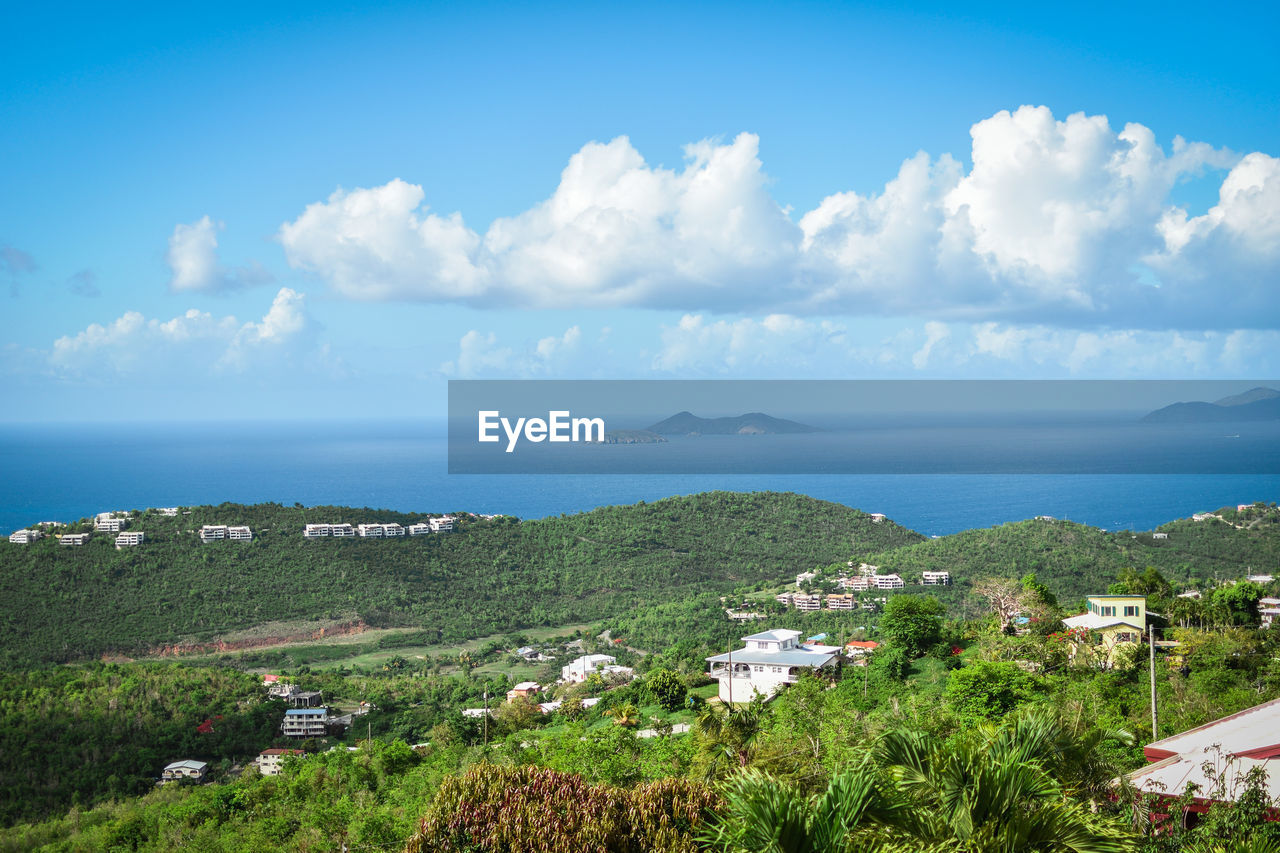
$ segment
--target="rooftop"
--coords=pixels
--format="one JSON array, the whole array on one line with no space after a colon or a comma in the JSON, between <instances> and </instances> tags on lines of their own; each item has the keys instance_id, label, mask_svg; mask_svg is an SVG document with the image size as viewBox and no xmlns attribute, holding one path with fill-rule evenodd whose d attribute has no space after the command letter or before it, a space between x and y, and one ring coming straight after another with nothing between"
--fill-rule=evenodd
<instances>
[{"instance_id":1,"label":"rooftop","mask_svg":"<svg viewBox=\"0 0 1280 853\"><path fill-rule=\"evenodd\" d=\"M1280 699L1275 699L1246 710L1224 717L1188 731L1148 744L1144 750L1149 759L1201 751L1211 744L1218 744L1224 754L1251 757L1270 757L1254 753L1269 753L1280 758Z\"/></svg>"},{"instance_id":2,"label":"rooftop","mask_svg":"<svg viewBox=\"0 0 1280 853\"><path fill-rule=\"evenodd\" d=\"M788 640L792 640L800 637L802 632L788 629L776 629L757 633L741 638L745 641L765 641L782 642Z\"/></svg>"}]
</instances>

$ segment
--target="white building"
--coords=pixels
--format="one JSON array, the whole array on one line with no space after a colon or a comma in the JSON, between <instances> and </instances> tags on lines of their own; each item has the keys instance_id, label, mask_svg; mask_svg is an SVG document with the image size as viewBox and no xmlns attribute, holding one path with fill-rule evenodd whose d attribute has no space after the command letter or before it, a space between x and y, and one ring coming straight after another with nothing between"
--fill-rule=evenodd
<instances>
[{"instance_id":1,"label":"white building","mask_svg":"<svg viewBox=\"0 0 1280 853\"><path fill-rule=\"evenodd\" d=\"M872 584L870 578L865 576L841 579L840 586L846 590L861 591L866 591L870 589Z\"/></svg>"},{"instance_id":2,"label":"white building","mask_svg":"<svg viewBox=\"0 0 1280 853\"><path fill-rule=\"evenodd\" d=\"M358 525L358 530L359 536L366 538L382 538L384 535L384 525L377 523L366 523Z\"/></svg>"},{"instance_id":3,"label":"white building","mask_svg":"<svg viewBox=\"0 0 1280 853\"><path fill-rule=\"evenodd\" d=\"M9 538L9 542L15 544L29 544L35 542L43 536L42 532L38 530L28 529L21 529L10 534Z\"/></svg>"},{"instance_id":4,"label":"white building","mask_svg":"<svg viewBox=\"0 0 1280 853\"><path fill-rule=\"evenodd\" d=\"M798 610L805 612L811 612L821 610L821 596L817 594L805 595L807 594L795 594L792 598L793 606Z\"/></svg>"},{"instance_id":5,"label":"white building","mask_svg":"<svg viewBox=\"0 0 1280 853\"><path fill-rule=\"evenodd\" d=\"M1245 581L1260 584L1269 584L1275 581L1275 577L1271 574L1259 574L1255 575L1248 575Z\"/></svg>"},{"instance_id":6,"label":"white building","mask_svg":"<svg viewBox=\"0 0 1280 853\"><path fill-rule=\"evenodd\" d=\"M827 606L829 610L854 610L856 607L857 599L857 595L847 594L832 594L827 597Z\"/></svg>"},{"instance_id":7,"label":"white building","mask_svg":"<svg viewBox=\"0 0 1280 853\"><path fill-rule=\"evenodd\" d=\"M79 533L77 534L66 534L59 536L59 544L66 546L83 546L89 541L91 533Z\"/></svg>"},{"instance_id":8,"label":"white building","mask_svg":"<svg viewBox=\"0 0 1280 853\"><path fill-rule=\"evenodd\" d=\"M176 517L179 512L179 507L163 507L161 508L157 508L157 512L162 516L167 517Z\"/></svg>"},{"instance_id":9,"label":"white building","mask_svg":"<svg viewBox=\"0 0 1280 853\"><path fill-rule=\"evenodd\" d=\"M1258 605L1262 628L1270 628L1280 614L1280 598L1265 597L1258 600Z\"/></svg>"},{"instance_id":10,"label":"white building","mask_svg":"<svg viewBox=\"0 0 1280 853\"><path fill-rule=\"evenodd\" d=\"M747 702L757 695L770 696L784 684L793 683L804 670L816 670L834 665L839 653L839 647L799 644L800 631L779 629L750 635L743 638L745 645L743 649L706 658L710 665L709 675L719 681L719 699L724 702Z\"/></svg>"},{"instance_id":11,"label":"white building","mask_svg":"<svg viewBox=\"0 0 1280 853\"><path fill-rule=\"evenodd\" d=\"M881 523L886 519L886 515L882 513L871 513L870 518L873 523Z\"/></svg>"},{"instance_id":12,"label":"white building","mask_svg":"<svg viewBox=\"0 0 1280 853\"><path fill-rule=\"evenodd\" d=\"M162 771L161 783L165 783L186 780L204 781L208 766L206 762L191 760L183 760L170 763Z\"/></svg>"},{"instance_id":13,"label":"white building","mask_svg":"<svg viewBox=\"0 0 1280 853\"><path fill-rule=\"evenodd\" d=\"M591 673L602 672L616 664L616 660L613 656L601 654L583 655L562 668L561 680L566 682L577 683L583 682Z\"/></svg>"},{"instance_id":14,"label":"white building","mask_svg":"<svg viewBox=\"0 0 1280 853\"><path fill-rule=\"evenodd\" d=\"M451 516L442 516L438 518L433 518L428 521L432 532L447 532L452 531L455 518Z\"/></svg>"},{"instance_id":15,"label":"white building","mask_svg":"<svg viewBox=\"0 0 1280 853\"><path fill-rule=\"evenodd\" d=\"M922 571L922 581L923 585L951 585L951 580L949 572L943 571L940 572Z\"/></svg>"},{"instance_id":16,"label":"white building","mask_svg":"<svg viewBox=\"0 0 1280 853\"><path fill-rule=\"evenodd\" d=\"M322 737L327 734L327 727L329 720L327 708L322 706L313 708L295 708L287 710L281 726L282 736L299 738Z\"/></svg>"},{"instance_id":17,"label":"white building","mask_svg":"<svg viewBox=\"0 0 1280 853\"><path fill-rule=\"evenodd\" d=\"M114 533L118 533L128 526L129 520L125 518L99 515L95 521L95 530L101 532Z\"/></svg>"},{"instance_id":18,"label":"white building","mask_svg":"<svg viewBox=\"0 0 1280 853\"><path fill-rule=\"evenodd\" d=\"M485 708L481 707L482 708L467 708L462 710L462 716L470 718L482 718L486 716L492 716L492 712Z\"/></svg>"},{"instance_id":19,"label":"white building","mask_svg":"<svg viewBox=\"0 0 1280 853\"><path fill-rule=\"evenodd\" d=\"M816 573L809 571L796 575L796 586L801 587L806 582L812 582L816 577Z\"/></svg>"},{"instance_id":20,"label":"white building","mask_svg":"<svg viewBox=\"0 0 1280 853\"><path fill-rule=\"evenodd\" d=\"M202 543L227 539L228 529L226 525L203 525L199 531L199 537Z\"/></svg>"},{"instance_id":21,"label":"white building","mask_svg":"<svg viewBox=\"0 0 1280 853\"><path fill-rule=\"evenodd\" d=\"M227 539L234 541L251 541L253 537L251 529L247 526L232 526L227 528Z\"/></svg>"},{"instance_id":22,"label":"white building","mask_svg":"<svg viewBox=\"0 0 1280 853\"><path fill-rule=\"evenodd\" d=\"M305 757L304 750L281 748L271 748L262 751L254 762L262 776L276 776L280 774L285 759L290 756Z\"/></svg>"},{"instance_id":23,"label":"white building","mask_svg":"<svg viewBox=\"0 0 1280 853\"><path fill-rule=\"evenodd\" d=\"M405 528L401 525L397 523L388 523L384 525L384 537L403 537L405 534Z\"/></svg>"},{"instance_id":24,"label":"white building","mask_svg":"<svg viewBox=\"0 0 1280 853\"><path fill-rule=\"evenodd\" d=\"M304 538L312 539L316 538L329 537L332 531L330 524L306 524L303 533Z\"/></svg>"},{"instance_id":25,"label":"white building","mask_svg":"<svg viewBox=\"0 0 1280 853\"><path fill-rule=\"evenodd\" d=\"M329 526L330 530L331 536L338 538L345 537L354 537L356 532L352 525L348 523L336 523Z\"/></svg>"},{"instance_id":26,"label":"white building","mask_svg":"<svg viewBox=\"0 0 1280 853\"><path fill-rule=\"evenodd\" d=\"M1166 540L1170 537L1167 532L1154 532L1152 535L1153 540Z\"/></svg>"},{"instance_id":27,"label":"white building","mask_svg":"<svg viewBox=\"0 0 1280 853\"><path fill-rule=\"evenodd\" d=\"M876 589L884 590L889 589L900 589L904 588L905 584L902 578L896 574L891 574L887 575L876 575L871 579L874 583Z\"/></svg>"},{"instance_id":28,"label":"white building","mask_svg":"<svg viewBox=\"0 0 1280 853\"><path fill-rule=\"evenodd\" d=\"M416 536L429 534L431 531L431 526L427 523L421 522L410 525L407 530L409 536Z\"/></svg>"},{"instance_id":29,"label":"white building","mask_svg":"<svg viewBox=\"0 0 1280 853\"><path fill-rule=\"evenodd\" d=\"M145 538L145 533L140 531L126 531L117 535L115 542L115 546L118 550L123 547L130 547L142 544Z\"/></svg>"}]
</instances>

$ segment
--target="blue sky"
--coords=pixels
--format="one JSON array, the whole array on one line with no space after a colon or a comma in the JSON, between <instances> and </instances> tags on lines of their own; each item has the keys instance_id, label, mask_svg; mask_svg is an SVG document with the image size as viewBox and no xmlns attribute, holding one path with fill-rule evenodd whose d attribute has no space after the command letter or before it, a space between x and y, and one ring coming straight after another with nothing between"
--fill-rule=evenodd
<instances>
[{"instance_id":1,"label":"blue sky","mask_svg":"<svg viewBox=\"0 0 1280 853\"><path fill-rule=\"evenodd\" d=\"M0 414L5 420L180 419L437 414L448 377L1019 378L1268 378L1280 375L1280 73L1268 40L1280 24L1273 5L1174 8L1166 4L1039 9L1025 4L897 7L873 4L385 4L373 9L319 3L206 7L7 6L0 62L0 373L21 403Z\"/></svg>"}]
</instances>

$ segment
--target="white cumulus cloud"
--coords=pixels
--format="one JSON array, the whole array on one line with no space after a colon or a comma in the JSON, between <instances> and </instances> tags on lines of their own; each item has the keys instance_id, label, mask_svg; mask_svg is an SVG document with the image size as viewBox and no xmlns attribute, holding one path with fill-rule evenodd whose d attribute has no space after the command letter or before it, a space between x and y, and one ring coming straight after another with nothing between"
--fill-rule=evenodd
<instances>
[{"instance_id":1,"label":"white cumulus cloud","mask_svg":"<svg viewBox=\"0 0 1280 853\"><path fill-rule=\"evenodd\" d=\"M310 323L303 307L303 295L288 288L282 288L261 321L238 322L234 316L216 316L193 308L171 319L148 318L136 311L128 311L107 324L92 323L78 333L56 339L48 356L51 366L65 374L132 374L141 375L169 371L208 371L209 367L236 371L247 369L260 354L289 353L289 347L305 338Z\"/></svg>"},{"instance_id":2,"label":"white cumulus cloud","mask_svg":"<svg viewBox=\"0 0 1280 853\"><path fill-rule=\"evenodd\" d=\"M178 223L169 239L166 261L171 270L170 287L175 292L216 292L269 282L272 276L257 263L246 267L225 267L219 262L217 233L223 226L206 215L192 224Z\"/></svg>"},{"instance_id":3,"label":"white cumulus cloud","mask_svg":"<svg viewBox=\"0 0 1280 853\"><path fill-rule=\"evenodd\" d=\"M796 315L929 316L946 321L1052 324L1067 327L1224 328L1257 327L1274 321L1275 284L1280 266L1280 160L1259 151L1243 156L1176 137L1166 150L1144 125L1131 123L1116 131L1105 116L1078 113L1059 120L1045 107L1024 106L974 123L969 170L949 155L916 154L876 193L838 189L794 220L771 195L756 136L745 132L728 142L704 141L689 146L680 170L648 164L626 137L588 144L572 156L551 196L526 211L496 220L483 232L468 227L460 215L430 212L423 188L397 179L379 187L336 192L281 227L279 237L290 265L325 279L336 292L354 299L457 302L479 307L646 307L723 313L772 312ZM1171 201L1180 182L1224 170L1218 206L1198 217Z\"/></svg>"}]
</instances>

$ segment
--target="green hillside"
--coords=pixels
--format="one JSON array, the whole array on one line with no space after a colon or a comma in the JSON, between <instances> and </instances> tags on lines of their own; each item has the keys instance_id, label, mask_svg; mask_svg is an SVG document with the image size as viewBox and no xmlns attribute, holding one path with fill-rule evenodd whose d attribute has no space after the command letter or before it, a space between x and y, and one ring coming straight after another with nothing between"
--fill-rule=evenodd
<instances>
[{"instance_id":1,"label":"green hillside","mask_svg":"<svg viewBox=\"0 0 1280 853\"><path fill-rule=\"evenodd\" d=\"M1214 518L1198 522L1188 519L1171 522L1151 532L1107 531L1066 521L1037 519L972 530L865 557L885 573L895 572L911 583L924 570L946 570L960 584L986 576L1020 577L1032 572L1065 601L1105 591L1121 568L1155 566L1172 582L1197 584L1205 580L1240 578L1250 570L1274 572L1280 565L1280 511L1261 507L1238 514L1234 508L1217 511L1225 521ZM1153 537L1156 532L1167 533L1167 540Z\"/></svg>"},{"instance_id":2,"label":"green hillside","mask_svg":"<svg viewBox=\"0 0 1280 853\"><path fill-rule=\"evenodd\" d=\"M112 653L135 654L178 642L207 642L266 623L308 619L362 621L369 626L410 626L434 630L437 642L452 642L506 631L595 620L699 592L775 579L858 552L882 551L923 540L920 535L888 522L876 524L858 510L793 494L716 492L527 522L509 518L485 520L460 514L455 532L391 540L339 539L303 540L305 523L396 521L408 525L424 516L368 509L232 504L193 508L174 519L149 511L134 519L130 529L147 533L144 545L116 550L109 535L95 535L86 547L62 547L50 537L30 545L0 544L0 598L7 602L0 620L0 652L9 662L77 660ZM249 524L254 541L200 543L195 532L202 524Z\"/></svg>"}]
</instances>

